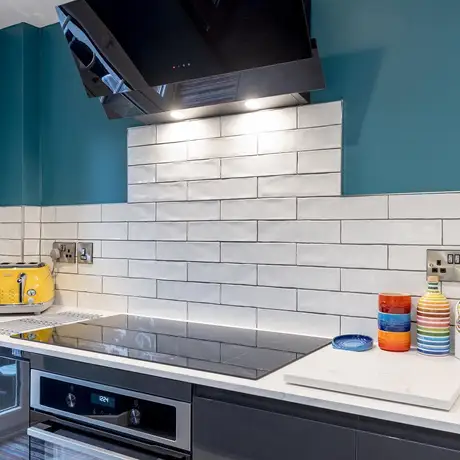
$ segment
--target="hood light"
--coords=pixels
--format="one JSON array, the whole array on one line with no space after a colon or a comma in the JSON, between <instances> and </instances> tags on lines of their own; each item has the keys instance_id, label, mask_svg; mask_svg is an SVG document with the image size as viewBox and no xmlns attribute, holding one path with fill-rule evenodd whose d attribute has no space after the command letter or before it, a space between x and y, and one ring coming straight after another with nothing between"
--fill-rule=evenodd
<instances>
[{"instance_id":1,"label":"hood light","mask_svg":"<svg viewBox=\"0 0 460 460\"><path fill-rule=\"evenodd\" d=\"M245 107L251 110L256 110L260 108L261 106L260 101L256 99L249 99L245 101Z\"/></svg>"},{"instance_id":2,"label":"hood light","mask_svg":"<svg viewBox=\"0 0 460 460\"><path fill-rule=\"evenodd\" d=\"M180 120L181 120L185 118L185 115L180 111L172 111L171 110L170 115L173 119Z\"/></svg>"}]
</instances>

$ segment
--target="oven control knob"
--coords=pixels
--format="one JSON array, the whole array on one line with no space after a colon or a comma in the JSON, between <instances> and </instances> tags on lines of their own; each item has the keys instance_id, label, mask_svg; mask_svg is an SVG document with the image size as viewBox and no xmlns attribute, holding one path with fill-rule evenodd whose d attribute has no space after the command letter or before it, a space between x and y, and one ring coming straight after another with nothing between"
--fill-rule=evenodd
<instances>
[{"instance_id":1,"label":"oven control knob","mask_svg":"<svg viewBox=\"0 0 460 460\"><path fill-rule=\"evenodd\" d=\"M129 419L130 425L135 426L136 426L140 425L141 419L141 414L139 410L135 408L133 408L132 410L131 408L129 415Z\"/></svg>"},{"instance_id":2,"label":"oven control knob","mask_svg":"<svg viewBox=\"0 0 460 460\"><path fill-rule=\"evenodd\" d=\"M70 393L66 396L66 403L69 408L74 408L76 405L76 397L74 394Z\"/></svg>"}]
</instances>

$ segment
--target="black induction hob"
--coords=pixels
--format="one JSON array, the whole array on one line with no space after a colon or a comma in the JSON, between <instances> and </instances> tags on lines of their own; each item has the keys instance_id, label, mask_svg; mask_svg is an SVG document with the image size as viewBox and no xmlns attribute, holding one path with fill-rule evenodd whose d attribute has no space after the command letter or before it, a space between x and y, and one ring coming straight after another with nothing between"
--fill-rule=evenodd
<instances>
[{"instance_id":1,"label":"black induction hob","mask_svg":"<svg viewBox=\"0 0 460 460\"><path fill-rule=\"evenodd\" d=\"M13 338L125 357L255 380L267 375L329 344L330 339L257 330L218 326L182 321L127 315L117 315L66 325L58 326L27 333L15 334Z\"/></svg>"}]
</instances>

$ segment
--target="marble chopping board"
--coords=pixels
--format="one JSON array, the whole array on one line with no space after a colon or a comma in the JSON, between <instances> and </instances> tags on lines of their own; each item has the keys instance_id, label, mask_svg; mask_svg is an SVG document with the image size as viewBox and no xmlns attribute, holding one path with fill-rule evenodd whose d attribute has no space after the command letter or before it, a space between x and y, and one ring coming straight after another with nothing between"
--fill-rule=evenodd
<instances>
[{"instance_id":1,"label":"marble chopping board","mask_svg":"<svg viewBox=\"0 0 460 460\"><path fill-rule=\"evenodd\" d=\"M285 382L292 384L396 402L449 411L460 395L460 361L453 356L432 358L419 355L415 350L405 353L394 353L382 351L376 345L372 350L365 352L353 352L333 349L332 346L328 346L298 361L287 367L284 376Z\"/></svg>"}]
</instances>

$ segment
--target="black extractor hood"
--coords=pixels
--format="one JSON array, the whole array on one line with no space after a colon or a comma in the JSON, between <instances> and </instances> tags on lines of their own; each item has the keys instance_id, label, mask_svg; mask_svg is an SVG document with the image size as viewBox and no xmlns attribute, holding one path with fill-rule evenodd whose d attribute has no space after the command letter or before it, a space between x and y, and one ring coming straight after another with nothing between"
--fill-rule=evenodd
<instances>
[{"instance_id":1,"label":"black extractor hood","mask_svg":"<svg viewBox=\"0 0 460 460\"><path fill-rule=\"evenodd\" d=\"M241 112L253 109L294 105L308 102L309 92L325 88L325 84L316 42L310 35L310 0L77 0L63 5L57 8L60 23L89 97L99 97L109 118L133 117L149 123Z\"/></svg>"}]
</instances>

